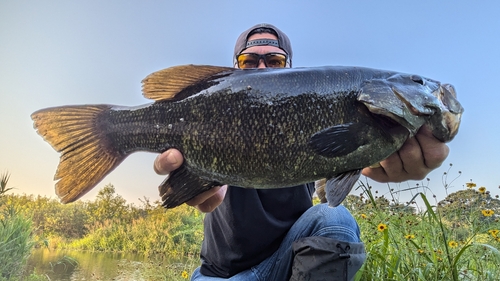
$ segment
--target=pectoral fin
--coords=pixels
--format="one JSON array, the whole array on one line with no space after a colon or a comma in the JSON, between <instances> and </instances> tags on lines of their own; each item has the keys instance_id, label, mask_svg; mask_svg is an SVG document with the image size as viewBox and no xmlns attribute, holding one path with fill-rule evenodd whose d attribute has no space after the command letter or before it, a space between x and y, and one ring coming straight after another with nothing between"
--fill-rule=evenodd
<instances>
[{"instance_id":1,"label":"pectoral fin","mask_svg":"<svg viewBox=\"0 0 500 281\"><path fill-rule=\"evenodd\" d=\"M361 174L361 170L354 170L344 173L340 174L328 180L327 180L325 189L326 197L328 203L330 207L336 207L345 199L352 189L354 185L358 180Z\"/></svg>"},{"instance_id":2,"label":"pectoral fin","mask_svg":"<svg viewBox=\"0 0 500 281\"><path fill-rule=\"evenodd\" d=\"M360 132L363 132L363 126L359 123L351 123L347 124L343 124L325 129L313 135L308 143L314 151L320 155L327 157L337 157L349 154L368 142Z\"/></svg>"},{"instance_id":3,"label":"pectoral fin","mask_svg":"<svg viewBox=\"0 0 500 281\"><path fill-rule=\"evenodd\" d=\"M183 164L180 168L170 173L169 177L159 186L160 195L163 201L162 206L168 209L176 207L182 204L200 194L216 186L220 186L223 185L217 182L204 180L190 172L188 168Z\"/></svg>"}]
</instances>

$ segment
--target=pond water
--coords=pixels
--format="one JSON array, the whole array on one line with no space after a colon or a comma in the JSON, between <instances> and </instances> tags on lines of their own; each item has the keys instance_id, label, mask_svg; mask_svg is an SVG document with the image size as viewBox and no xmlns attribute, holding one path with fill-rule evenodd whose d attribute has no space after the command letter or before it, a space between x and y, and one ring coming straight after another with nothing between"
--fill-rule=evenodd
<instances>
[{"instance_id":1,"label":"pond water","mask_svg":"<svg viewBox=\"0 0 500 281\"><path fill-rule=\"evenodd\" d=\"M144 280L141 276L140 271L143 263L148 261L145 257L141 255L118 253L104 253L40 249L35 249L30 257L28 261L28 272L35 270L37 274L45 274L49 277L51 281L102 280Z\"/></svg>"}]
</instances>

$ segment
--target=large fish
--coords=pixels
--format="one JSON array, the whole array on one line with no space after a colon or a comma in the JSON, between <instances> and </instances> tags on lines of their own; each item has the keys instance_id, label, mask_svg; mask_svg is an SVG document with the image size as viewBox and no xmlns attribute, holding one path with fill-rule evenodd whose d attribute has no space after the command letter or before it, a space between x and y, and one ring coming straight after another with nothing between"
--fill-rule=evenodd
<instances>
[{"instance_id":1,"label":"large fish","mask_svg":"<svg viewBox=\"0 0 500 281\"><path fill-rule=\"evenodd\" d=\"M86 105L66 106L43 109L32 114L34 125L40 135L57 151L61 153L59 165L55 175L57 194L64 204L78 199L96 185L131 153L138 151L162 152L170 148L176 148L184 154L184 165L172 173L159 187L164 207L172 208L215 186L224 184L254 188L275 188L291 186L326 178L326 198L332 207L340 204L359 177L361 169L379 162L400 148L407 138L413 136L422 125L427 124L437 139L449 142L457 133L463 108L457 100L453 86L419 76L359 67L329 67L241 70L224 67L187 65L168 68L151 74L143 80L143 94L156 102L137 108L118 107L113 105Z\"/></svg>"}]
</instances>

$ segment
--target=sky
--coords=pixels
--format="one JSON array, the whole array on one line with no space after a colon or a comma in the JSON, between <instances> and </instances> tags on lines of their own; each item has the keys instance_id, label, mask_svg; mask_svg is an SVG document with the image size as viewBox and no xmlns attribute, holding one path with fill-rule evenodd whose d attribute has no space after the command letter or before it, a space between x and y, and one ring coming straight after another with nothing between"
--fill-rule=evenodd
<instances>
[{"instance_id":1,"label":"sky","mask_svg":"<svg viewBox=\"0 0 500 281\"><path fill-rule=\"evenodd\" d=\"M53 178L60 156L34 131L30 114L41 108L75 104L110 104L133 106L149 103L141 94L141 80L154 71L181 64L201 64L231 66L234 43L241 32L255 24L264 22L276 25L291 38L294 54L293 65L306 67L329 65L361 66L416 74L454 85L461 103L465 109L458 135L449 145L451 153L442 166L429 174L431 191L442 199L447 195L441 177L453 163L448 178L453 178L461 171L460 177L451 183L454 192L471 180L496 194L500 193L500 151L499 146L500 126L496 115L500 102L499 88L500 78L500 1L287 1L255 1L245 2L226 0L204 1L96 1L39 1L5 0L0 2L0 173L10 173L9 186L15 188L14 193L40 195L55 198ZM156 154L135 152L82 199L93 200L99 189L111 183L119 194L131 203L137 203L139 198L159 199L157 188L164 178L155 174L152 168ZM418 182L409 182L392 186L402 189L413 186ZM376 185L383 193L387 191L386 185Z\"/></svg>"}]
</instances>

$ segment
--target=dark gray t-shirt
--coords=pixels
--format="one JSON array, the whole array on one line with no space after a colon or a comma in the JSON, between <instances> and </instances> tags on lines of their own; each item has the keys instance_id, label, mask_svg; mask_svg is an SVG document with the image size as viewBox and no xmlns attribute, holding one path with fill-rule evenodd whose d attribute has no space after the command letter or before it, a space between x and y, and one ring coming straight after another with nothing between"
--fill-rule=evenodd
<instances>
[{"instance_id":1,"label":"dark gray t-shirt","mask_svg":"<svg viewBox=\"0 0 500 281\"><path fill-rule=\"evenodd\" d=\"M201 258L202 262L201 271L202 275L227 278L258 264L271 255L278 249L284 237L295 222L306 210L312 206L312 195L314 191L314 183L310 183L293 187L277 189L248 189L236 187L229 187L222 203L212 212L206 215L204 223L204 239L201 251Z\"/></svg>"}]
</instances>

